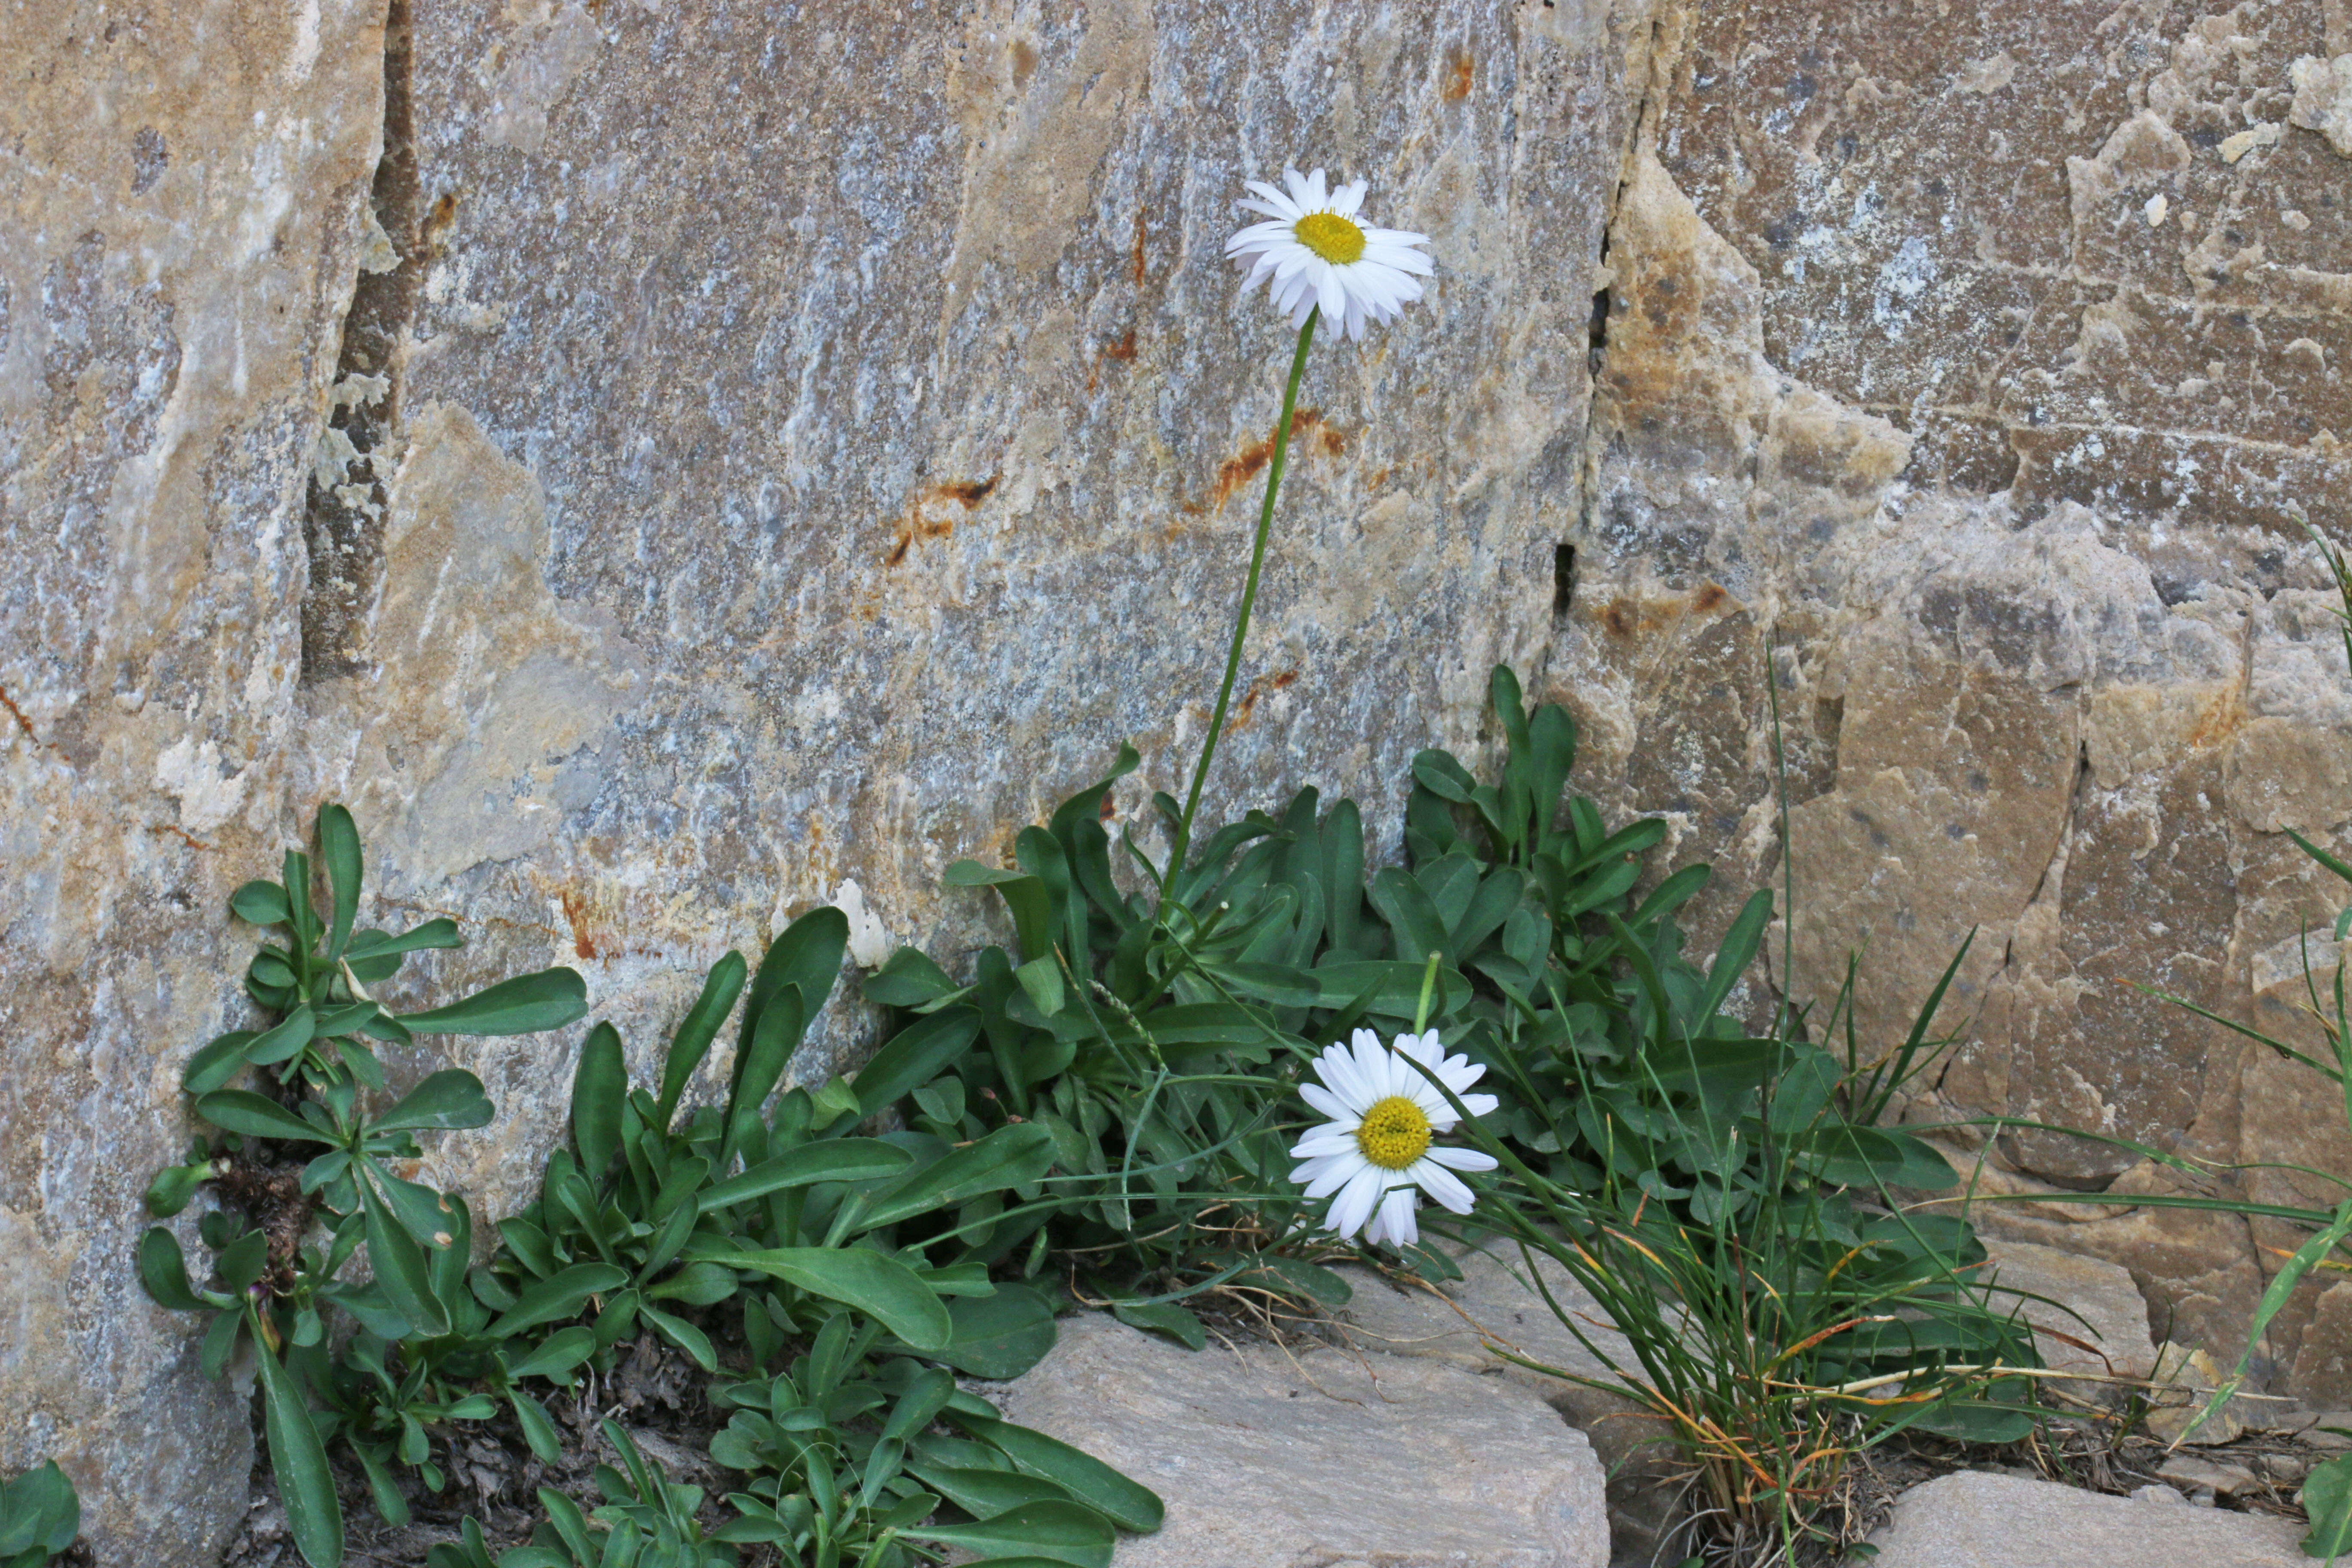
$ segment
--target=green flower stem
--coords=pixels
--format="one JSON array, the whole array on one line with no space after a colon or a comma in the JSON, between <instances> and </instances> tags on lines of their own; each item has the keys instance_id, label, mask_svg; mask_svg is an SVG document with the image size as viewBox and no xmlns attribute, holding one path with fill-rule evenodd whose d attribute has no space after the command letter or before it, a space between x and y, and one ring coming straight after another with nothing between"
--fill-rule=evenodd
<instances>
[{"instance_id":1,"label":"green flower stem","mask_svg":"<svg viewBox=\"0 0 2352 1568\"><path fill-rule=\"evenodd\" d=\"M1182 873L1193 822L1208 771L1227 715L1257 591L1279 488L1283 478L1294 412L1309 347L1319 316L1319 307L1311 310L1300 331L1275 434L1265 496L1237 618L1215 705L1195 768L1162 880L1163 891Z\"/></svg>"}]
</instances>

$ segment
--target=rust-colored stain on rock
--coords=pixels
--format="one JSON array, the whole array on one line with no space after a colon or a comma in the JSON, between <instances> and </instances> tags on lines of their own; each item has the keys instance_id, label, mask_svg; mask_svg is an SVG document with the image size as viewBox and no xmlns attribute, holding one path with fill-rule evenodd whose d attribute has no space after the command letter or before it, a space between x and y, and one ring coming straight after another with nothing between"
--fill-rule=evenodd
<instances>
[{"instance_id":1,"label":"rust-colored stain on rock","mask_svg":"<svg viewBox=\"0 0 2352 1568\"><path fill-rule=\"evenodd\" d=\"M1194 515L1219 512L1237 489L1264 471L1271 461L1275 438L1272 435L1219 465L1213 494L1207 502L1189 505L1183 510ZM1319 447L1327 455L1339 456L1345 452L1345 437L1340 432L1325 424L1318 409L1309 407L1294 410L1289 432L1301 458L1310 445ZM1305 439L1311 434L1315 438L1311 444Z\"/></svg>"},{"instance_id":2,"label":"rust-colored stain on rock","mask_svg":"<svg viewBox=\"0 0 2352 1568\"><path fill-rule=\"evenodd\" d=\"M1475 62L1465 50L1455 53L1451 61L1441 91L1442 98L1447 102L1458 102L1466 98L1472 89Z\"/></svg>"},{"instance_id":3,"label":"rust-colored stain on rock","mask_svg":"<svg viewBox=\"0 0 2352 1568\"><path fill-rule=\"evenodd\" d=\"M1146 244L1147 220L1143 212L1139 210L1134 216L1130 273L1132 282L1139 288L1146 280Z\"/></svg>"},{"instance_id":4,"label":"rust-colored stain on rock","mask_svg":"<svg viewBox=\"0 0 2352 1568\"><path fill-rule=\"evenodd\" d=\"M953 534L954 520L928 515L925 509L930 501L952 501L969 511L976 509L1001 483L1001 473L982 480L951 481L932 487L911 500L897 537L883 561L886 567L895 567L904 563L916 539L940 538Z\"/></svg>"},{"instance_id":5,"label":"rust-colored stain on rock","mask_svg":"<svg viewBox=\"0 0 2352 1568\"><path fill-rule=\"evenodd\" d=\"M566 888L560 896L560 905L572 937L574 954L582 960L592 960L599 957L599 952L588 931L587 923L588 900L575 889Z\"/></svg>"}]
</instances>

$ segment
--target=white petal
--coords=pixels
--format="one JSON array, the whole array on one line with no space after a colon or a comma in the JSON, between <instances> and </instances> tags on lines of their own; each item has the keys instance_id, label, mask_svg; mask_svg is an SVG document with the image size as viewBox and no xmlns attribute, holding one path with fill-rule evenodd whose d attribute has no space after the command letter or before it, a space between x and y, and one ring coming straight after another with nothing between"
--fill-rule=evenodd
<instances>
[{"instance_id":1,"label":"white petal","mask_svg":"<svg viewBox=\"0 0 2352 1568\"><path fill-rule=\"evenodd\" d=\"M1349 1239L1360 1229L1372 1212L1382 1188L1384 1173L1367 1163L1349 1179L1331 1205L1326 1220L1341 1240Z\"/></svg>"},{"instance_id":2,"label":"white petal","mask_svg":"<svg viewBox=\"0 0 2352 1568\"><path fill-rule=\"evenodd\" d=\"M1330 1157L1327 1162L1318 1162L1318 1169L1306 1180L1308 1184L1304 1196L1307 1202L1320 1201L1366 1172L1375 1170L1359 1154Z\"/></svg>"},{"instance_id":3,"label":"white petal","mask_svg":"<svg viewBox=\"0 0 2352 1568\"><path fill-rule=\"evenodd\" d=\"M1324 263L1317 281L1318 302L1326 318L1343 322L1345 317L1347 297L1337 272L1328 263Z\"/></svg>"},{"instance_id":4,"label":"white petal","mask_svg":"<svg viewBox=\"0 0 2352 1568\"><path fill-rule=\"evenodd\" d=\"M1294 1159L1311 1160L1346 1152L1358 1148L1356 1136L1352 1131L1338 1131L1327 1124L1305 1136L1288 1151Z\"/></svg>"},{"instance_id":5,"label":"white petal","mask_svg":"<svg viewBox=\"0 0 2352 1568\"><path fill-rule=\"evenodd\" d=\"M1324 169L1318 168L1310 173L1307 183L1312 195L1315 206L1320 209L1328 209L1329 198Z\"/></svg>"},{"instance_id":6,"label":"white petal","mask_svg":"<svg viewBox=\"0 0 2352 1568\"><path fill-rule=\"evenodd\" d=\"M1409 1168L1405 1174L1441 1205L1456 1214L1471 1213L1475 1195L1452 1171L1423 1157Z\"/></svg>"},{"instance_id":7,"label":"white petal","mask_svg":"<svg viewBox=\"0 0 2352 1568\"><path fill-rule=\"evenodd\" d=\"M1358 1030L1353 1037L1353 1054L1356 1069L1369 1092L1367 1106L1373 1101L1389 1097L1394 1093L1391 1057L1369 1030Z\"/></svg>"},{"instance_id":8,"label":"white petal","mask_svg":"<svg viewBox=\"0 0 2352 1568\"><path fill-rule=\"evenodd\" d=\"M1484 1117L1496 1110L1498 1104L1498 1097L1489 1094L1468 1094L1460 1097L1465 1110L1472 1118Z\"/></svg>"},{"instance_id":9,"label":"white petal","mask_svg":"<svg viewBox=\"0 0 2352 1568\"><path fill-rule=\"evenodd\" d=\"M1357 1061L1337 1044L1324 1051L1316 1069L1337 1099L1348 1117L1358 1118L1380 1097L1360 1071Z\"/></svg>"},{"instance_id":10,"label":"white petal","mask_svg":"<svg viewBox=\"0 0 2352 1568\"><path fill-rule=\"evenodd\" d=\"M1376 1242L1384 1241L1399 1249L1412 1246L1419 1239L1415 1213L1418 1194L1410 1185L1390 1190L1381 1199L1373 1232L1368 1232L1367 1239Z\"/></svg>"},{"instance_id":11,"label":"white petal","mask_svg":"<svg viewBox=\"0 0 2352 1568\"><path fill-rule=\"evenodd\" d=\"M1264 211L1274 208L1273 216L1293 222L1303 214L1297 202L1282 190L1268 183L1257 181L1247 181L1244 185L1258 197L1263 205L1251 209ZM1238 205L1248 205L1247 201Z\"/></svg>"},{"instance_id":12,"label":"white petal","mask_svg":"<svg viewBox=\"0 0 2352 1568\"><path fill-rule=\"evenodd\" d=\"M1415 232L1395 230L1364 226L1364 232L1368 245L1380 244L1400 247L1424 247L1430 244L1429 236Z\"/></svg>"},{"instance_id":13,"label":"white petal","mask_svg":"<svg viewBox=\"0 0 2352 1568\"><path fill-rule=\"evenodd\" d=\"M1335 193L1331 200L1331 210L1339 216L1352 218L1360 209L1368 187L1366 179L1360 177Z\"/></svg>"},{"instance_id":14,"label":"white petal","mask_svg":"<svg viewBox=\"0 0 2352 1568\"><path fill-rule=\"evenodd\" d=\"M1318 1114L1337 1122L1353 1121L1354 1117L1339 1098L1329 1090L1315 1084L1302 1083L1299 1089L1300 1098Z\"/></svg>"},{"instance_id":15,"label":"white petal","mask_svg":"<svg viewBox=\"0 0 2352 1568\"><path fill-rule=\"evenodd\" d=\"M1423 1158L1454 1170L1477 1173L1495 1170L1498 1163L1494 1157L1477 1150L1440 1145L1430 1147Z\"/></svg>"},{"instance_id":16,"label":"white petal","mask_svg":"<svg viewBox=\"0 0 2352 1568\"><path fill-rule=\"evenodd\" d=\"M1286 168L1284 181L1292 200L1303 212L1313 210L1314 204L1311 199L1312 188L1306 178L1294 168Z\"/></svg>"}]
</instances>

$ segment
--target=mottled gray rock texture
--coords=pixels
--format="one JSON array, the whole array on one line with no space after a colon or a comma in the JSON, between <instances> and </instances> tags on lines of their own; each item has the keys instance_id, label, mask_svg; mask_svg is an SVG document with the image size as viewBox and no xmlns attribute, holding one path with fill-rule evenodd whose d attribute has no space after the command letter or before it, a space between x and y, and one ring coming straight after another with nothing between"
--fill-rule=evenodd
<instances>
[{"instance_id":1,"label":"mottled gray rock texture","mask_svg":"<svg viewBox=\"0 0 2352 1568\"><path fill-rule=\"evenodd\" d=\"M2302 930L2329 923L2345 892L2299 854L2286 829L2342 851L2352 840L2352 687L2308 525L2352 538L2352 217L2336 111L2352 14L2326 0L2074 8L2013 0L1920 11L1776 0L1674 1L1659 9L1640 136L1611 225L1584 526L1546 687L1584 720L1583 785L1613 809L1664 812L1676 858L1713 858L1723 876L1695 922L1704 948L1751 888L1794 877L1793 975L1769 942L1777 984L1823 1007L1860 951L1859 1033L1871 1055L1894 1046L1964 939L1977 933L1939 1024L1968 1038L1920 1083L1917 1121L2000 1116L2072 1125L2218 1160L2352 1169L2334 1088L2142 988L2295 1036ZM2180 1209L1979 1205L1979 1223L2128 1267L2160 1325L2234 1362L2263 1278L2295 1240L2287 1227ZM2166 1193L2181 1179L2125 1148L2016 1128L1985 1143L1978 1191ZM2352 1286L2311 1282L2273 1324L2256 1373L2322 1403L2352 1397ZM2334 1205L2326 1184L2277 1170L2243 1177L2252 1196ZM1782 860L1767 658L1778 679L1792 844Z\"/></svg>"},{"instance_id":2,"label":"mottled gray rock texture","mask_svg":"<svg viewBox=\"0 0 2352 1568\"><path fill-rule=\"evenodd\" d=\"M325 797L350 803L376 858L375 921L458 914L471 945L416 972L415 997L562 960L646 1059L709 963L821 900L855 900L863 957L919 939L951 965L987 928L986 900L937 889L950 860L1004 856L1013 833L1135 740L1147 760L1114 802L1120 823L1146 821L1148 789L1177 786L1212 697L1291 337L1221 258L1243 180L1295 163L1369 177L1378 220L1430 233L1440 275L1402 326L1357 346L1319 346L1307 374L1289 486L1212 813L1268 803L1302 784L1356 793L1392 848L1411 753L1433 742L1479 752L1486 667L1538 664L1552 625L1555 551L1576 524L1589 406L1590 280L1630 134L1650 24L1636 2L1328 8L1293 0L1108 0L1097 5L451 0L15 0L0 15L0 751L7 805L0 930L0 1470L56 1456L80 1485L102 1563L200 1563L243 1502L243 1400L195 1375L192 1324L150 1308L130 1268L143 1182L186 1138L178 1063L244 1012L233 984L250 938L221 915L230 889L272 868ZM453 1059L479 1072L503 1110L493 1128L444 1143L428 1169L495 1215L528 1188L555 1131L578 1030L558 1039L423 1044L393 1064L407 1079ZM873 1026L839 1005L798 1071L845 1063Z\"/></svg>"},{"instance_id":3,"label":"mottled gray rock texture","mask_svg":"<svg viewBox=\"0 0 2352 1568\"><path fill-rule=\"evenodd\" d=\"M2192 1506L2166 1488L2148 1488L2132 1498L2111 1497L2054 1483L2002 1475L1962 1471L1931 1480L1899 1498L1893 1520L1872 1537L1875 1568L2301 1568L2318 1560L2305 1557L2297 1547L2305 1527L2283 1519Z\"/></svg>"},{"instance_id":4,"label":"mottled gray rock texture","mask_svg":"<svg viewBox=\"0 0 2352 1568\"><path fill-rule=\"evenodd\" d=\"M1167 1521L1155 1535L1123 1539L1114 1560L1119 1568L1327 1568L1357 1562L1393 1568L1600 1568L1610 1560L1601 1468L1585 1437L1531 1392L1432 1360L1320 1348L1295 1355L1275 1345L1189 1352L1100 1315L1065 1319L1058 1345L1040 1365L997 1394L1007 1415L1106 1458L1161 1494Z\"/></svg>"}]
</instances>

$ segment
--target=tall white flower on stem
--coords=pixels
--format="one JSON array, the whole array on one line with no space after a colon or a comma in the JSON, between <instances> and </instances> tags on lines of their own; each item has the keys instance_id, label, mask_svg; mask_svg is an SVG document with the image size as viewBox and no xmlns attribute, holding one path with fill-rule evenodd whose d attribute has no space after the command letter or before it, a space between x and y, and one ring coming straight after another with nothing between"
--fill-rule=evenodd
<instances>
[{"instance_id":1,"label":"tall white flower on stem","mask_svg":"<svg viewBox=\"0 0 2352 1568\"><path fill-rule=\"evenodd\" d=\"M1367 321L1391 321L1423 292L1419 278L1432 275L1433 262L1418 248L1430 243L1423 234L1370 226L1359 220L1367 184L1360 178L1330 193L1322 169L1302 177L1294 168L1284 174L1287 192L1260 181L1244 182L1255 196L1237 204L1271 220L1244 227L1227 240L1226 255L1249 270L1244 285L1245 293L1270 278L1270 300L1300 328L1316 309L1347 338L1361 340Z\"/></svg>"},{"instance_id":2,"label":"tall white flower on stem","mask_svg":"<svg viewBox=\"0 0 2352 1568\"><path fill-rule=\"evenodd\" d=\"M1246 638L1286 463L1301 379L1317 325L1328 320L1347 336L1361 338L1367 321L1391 321L1423 291L1418 278L1433 273L1433 261L1415 247L1428 245L1427 236L1365 226L1358 218L1366 186L1360 179L1330 193L1322 170L1303 177L1295 169L1285 172L1287 193L1262 182L1244 182L1255 195L1236 204L1272 220L1246 226L1229 238L1225 253L1246 269L1245 294L1268 279L1270 297L1290 318L1298 336L1272 441L1265 491L1223 673L1168 855L1169 876L1183 870L1202 791L1224 724Z\"/></svg>"},{"instance_id":3,"label":"tall white flower on stem","mask_svg":"<svg viewBox=\"0 0 2352 1568\"><path fill-rule=\"evenodd\" d=\"M1423 1192L1455 1214L1470 1213L1475 1194L1454 1172L1489 1172L1497 1162L1481 1151L1434 1145L1433 1136L1452 1131L1458 1119L1442 1093L1405 1058L1411 1058L1431 1069L1475 1117L1496 1109L1496 1096L1465 1092L1486 1070L1461 1055L1444 1057L1436 1030L1396 1037L1392 1048L1382 1047L1372 1030L1357 1029L1350 1048L1335 1043L1316 1061L1314 1071L1322 1083L1301 1085L1300 1095L1312 1109L1331 1120L1310 1130L1289 1152L1303 1162L1290 1173L1292 1182L1306 1184L1309 1202L1337 1194L1327 1214L1327 1225L1344 1241L1361 1230L1367 1242L1405 1247L1419 1239L1415 1212Z\"/></svg>"}]
</instances>

